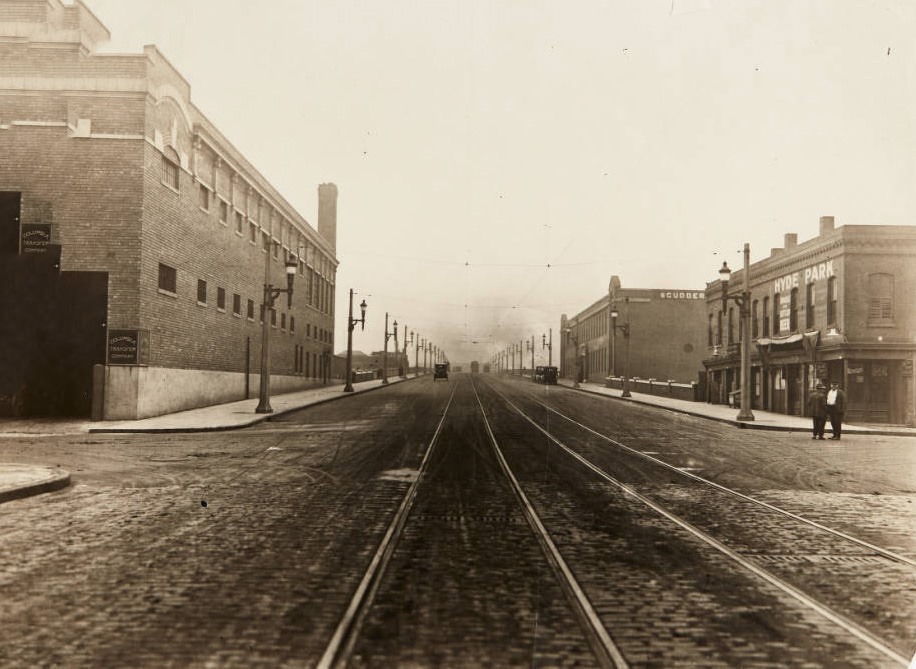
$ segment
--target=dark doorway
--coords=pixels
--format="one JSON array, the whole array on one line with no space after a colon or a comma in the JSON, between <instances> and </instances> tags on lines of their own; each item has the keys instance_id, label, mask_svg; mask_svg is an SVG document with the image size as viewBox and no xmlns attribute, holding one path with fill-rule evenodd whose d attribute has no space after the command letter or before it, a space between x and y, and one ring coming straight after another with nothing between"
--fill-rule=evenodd
<instances>
[{"instance_id":1,"label":"dark doorway","mask_svg":"<svg viewBox=\"0 0 916 669\"><path fill-rule=\"evenodd\" d=\"M20 206L21 194L17 192L0 192L0 256L15 255L19 254L20 220Z\"/></svg>"},{"instance_id":2,"label":"dark doorway","mask_svg":"<svg viewBox=\"0 0 916 669\"><path fill-rule=\"evenodd\" d=\"M107 316L108 274L100 272L59 272L60 246L51 246L46 253L8 256L0 266L0 309L5 316L0 327L0 368L5 371L0 377L0 414L31 416L70 416L89 417L91 410L93 365L105 362L105 323Z\"/></svg>"}]
</instances>

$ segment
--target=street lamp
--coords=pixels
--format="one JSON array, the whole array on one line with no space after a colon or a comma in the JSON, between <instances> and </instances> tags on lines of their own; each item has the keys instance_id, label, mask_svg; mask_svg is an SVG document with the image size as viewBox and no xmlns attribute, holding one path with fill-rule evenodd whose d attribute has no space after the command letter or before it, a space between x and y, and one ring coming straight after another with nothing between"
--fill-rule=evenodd
<instances>
[{"instance_id":1,"label":"street lamp","mask_svg":"<svg viewBox=\"0 0 916 669\"><path fill-rule=\"evenodd\" d=\"M552 366L552 327L549 331L549 340L546 335L542 333L542 349L547 347L548 353L548 366Z\"/></svg>"},{"instance_id":2,"label":"street lamp","mask_svg":"<svg viewBox=\"0 0 916 669\"><path fill-rule=\"evenodd\" d=\"M346 382L343 392L353 392L352 377L352 335L354 327L359 322L361 326L361 330L364 330L367 305L365 299L360 302L361 315L361 319L353 319L353 298L354 292L352 287L349 292L348 334L347 354L346 365Z\"/></svg>"},{"instance_id":3,"label":"street lamp","mask_svg":"<svg viewBox=\"0 0 916 669\"><path fill-rule=\"evenodd\" d=\"M617 325L617 318L620 316L615 303L610 311L612 326L612 331L615 338L617 330L620 330L623 334L626 346L625 351L624 375L623 388L621 397L631 397L629 386L629 348L630 326L627 313L627 322L621 325ZM624 298L628 305L629 298ZM616 358L613 365L616 367ZM613 350L616 351L616 345Z\"/></svg>"},{"instance_id":4,"label":"street lamp","mask_svg":"<svg viewBox=\"0 0 916 669\"><path fill-rule=\"evenodd\" d=\"M388 377L388 365L387 363L388 341L391 336L395 336L395 351L398 351L397 338L397 329L398 325L396 320L393 321L393 332L388 332L388 312L386 312L385 317L384 347L383 350L383 375L382 384L385 385L389 384Z\"/></svg>"},{"instance_id":5,"label":"street lamp","mask_svg":"<svg viewBox=\"0 0 916 669\"><path fill-rule=\"evenodd\" d=\"M729 298L738 305L741 322L742 335L740 343L741 353L740 382L740 409L737 417L737 421L754 421L755 417L751 409L752 393L750 381L750 314L751 299L749 270L750 258L749 244L745 243L743 248L744 272L744 290L735 295L728 295L728 288L731 275L731 271L725 261L719 272L722 291L722 310L726 311Z\"/></svg>"},{"instance_id":6,"label":"street lamp","mask_svg":"<svg viewBox=\"0 0 916 669\"><path fill-rule=\"evenodd\" d=\"M408 338L408 329L406 325L404 327L404 339L403 356L399 361L399 366L403 363L403 367L401 370L400 376L406 379L409 371L409 360L407 352L408 346L413 340L413 331Z\"/></svg>"},{"instance_id":7,"label":"street lamp","mask_svg":"<svg viewBox=\"0 0 916 669\"><path fill-rule=\"evenodd\" d=\"M567 337L567 341L572 340L575 348L575 370L574 388L579 388L580 386L579 380L581 374L580 367L581 363L579 355L578 328L578 322L577 325L577 334L574 335L571 328L565 328L564 331Z\"/></svg>"},{"instance_id":8,"label":"street lamp","mask_svg":"<svg viewBox=\"0 0 916 669\"><path fill-rule=\"evenodd\" d=\"M259 402L256 408L256 413L273 413L270 403L270 355L269 316L273 308L276 298L283 292L287 293L288 299L288 309L292 306L293 284L299 262L297 256L289 254L285 263L287 285L285 289L274 287L270 282L270 264L271 250L270 246L272 242L268 240L265 255L264 314L262 322L261 360L259 386Z\"/></svg>"}]
</instances>

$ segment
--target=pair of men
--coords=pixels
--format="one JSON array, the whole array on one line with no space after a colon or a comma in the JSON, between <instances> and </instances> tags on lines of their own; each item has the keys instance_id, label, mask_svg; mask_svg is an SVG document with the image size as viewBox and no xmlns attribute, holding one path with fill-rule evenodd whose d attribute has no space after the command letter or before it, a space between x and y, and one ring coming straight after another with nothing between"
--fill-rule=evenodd
<instances>
[{"instance_id":1,"label":"pair of men","mask_svg":"<svg viewBox=\"0 0 916 669\"><path fill-rule=\"evenodd\" d=\"M813 434L812 439L824 439L824 434L826 422L829 417L833 435L829 439L840 440L842 425L846 407L846 399L844 391L840 389L838 383L832 381L830 390L826 391L825 385L821 383L817 384L814 391L810 395L808 401L809 414L812 418L813 426Z\"/></svg>"}]
</instances>

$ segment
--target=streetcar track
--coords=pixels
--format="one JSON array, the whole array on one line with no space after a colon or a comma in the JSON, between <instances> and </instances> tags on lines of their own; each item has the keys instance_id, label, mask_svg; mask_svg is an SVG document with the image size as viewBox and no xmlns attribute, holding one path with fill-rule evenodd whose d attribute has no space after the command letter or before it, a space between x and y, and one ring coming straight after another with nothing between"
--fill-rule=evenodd
<instances>
[{"instance_id":1,"label":"streetcar track","mask_svg":"<svg viewBox=\"0 0 916 669\"><path fill-rule=\"evenodd\" d=\"M886 559L916 568L916 560L882 547L782 508L720 484L693 473L692 468L675 466L653 456L662 453L641 451L626 445L593 429L556 409L538 400L533 400L539 405L556 415L597 437L619 448L693 480L709 486L719 491L742 499L794 520L835 536L880 555ZM523 411L497 390L492 390L500 396L521 415L528 417Z\"/></svg>"},{"instance_id":2,"label":"streetcar track","mask_svg":"<svg viewBox=\"0 0 916 669\"><path fill-rule=\"evenodd\" d=\"M344 665L356 641L359 629L371 605L403 529L417 493L423 474L428 467L430 456L437 443L454 397L457 387L453 387L451 393L429 444L417 469L417 476L412 480L400 505L386 531L347 608L317 665L318 669L327 669Z\"/></svg>"},{"instance_id":3,"label":"streetcar track","mask_svg":"<svg viewBox=\"0 0 916 669\"><path fill-rule=\"evenodd\" d=\"M841 628L882 655L907 667L910 659L900 654L885 641L842 614L823 604L795 586L747 559L712 536L621 481L615 478L567 445L538 423L503 394L488 384L489 389L549 440L575 460L599 477L716 550L740 566ZM867 543L803 518L789 512L724 487L656 459L623 445L568 417L558 411L535 400L550 411L587 431L636 455L643 456L669 469L739 497L823 530L854 543L871 547ZM905 564L912 562L900 556ZM882 553L895 553L878 549Z\"/></svg>"},{"instance_id":4,"label":"streetcar track","mask_svg":"<svg viewBox=\"0 0 916 669\"><path fill-rule=\"evenodd\" d=\"M487 433L491 441L498 462L522 507L523 511L562 587L584 625L586 634L601 666L624 669L629 666L620 650L612 639L601 621L600 617L566 562L508 464L498 444L475 386L472 381L472 388L478 403Z\"/></svg>"}]
</instances>

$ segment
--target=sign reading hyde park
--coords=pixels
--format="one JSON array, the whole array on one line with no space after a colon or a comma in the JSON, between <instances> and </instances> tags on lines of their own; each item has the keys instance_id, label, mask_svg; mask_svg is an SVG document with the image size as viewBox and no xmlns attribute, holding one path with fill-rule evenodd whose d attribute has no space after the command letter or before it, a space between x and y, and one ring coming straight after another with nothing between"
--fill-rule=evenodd
<instances>
[{"instance_id":1,"label":"sign reading hyde park","mask_svg":"<svg viewBox=\"0 0 916 669\"><path fill-rule=\"evenodd\" d=\"M803 272L797 272L775 279L774 284L774 292L779 293L789 289L797 287L801 285L802 277L805 285L829 278L835 276L832 260L821 263L805 268Z\"/></svg>"}]
</instances>

